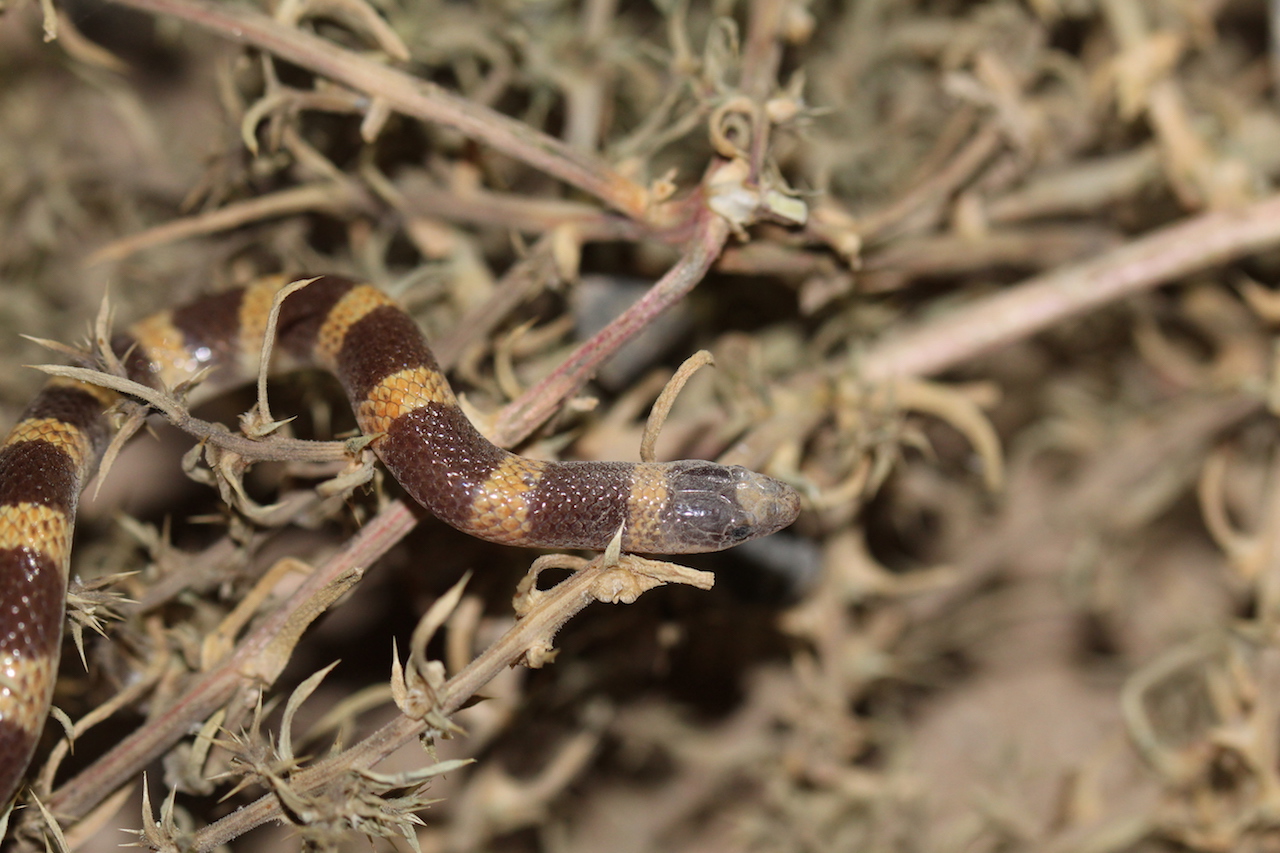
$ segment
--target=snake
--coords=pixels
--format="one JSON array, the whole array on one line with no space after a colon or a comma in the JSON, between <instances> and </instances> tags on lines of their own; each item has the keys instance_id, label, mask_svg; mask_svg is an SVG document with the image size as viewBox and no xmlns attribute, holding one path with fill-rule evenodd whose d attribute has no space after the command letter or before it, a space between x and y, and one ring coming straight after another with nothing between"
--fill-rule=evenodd
<instances>
[{"instance_id":1,"label":"snake","mask_svg":"<svg viewBox=\"0 0 1280 853\"><path fill-rule=\"evenodd\" d=\"M489 442L467 418L416 322L381 289L342 276L323 275L280 298L289 278L270 276L151 315L113 337L110 345L131 380L159 389L176 389L212 369L219 381L254 375L275 305L274 344L294 362L326 369L338 378L376 457L409 495L438 518L461 531L489 542L536 548L605 550L620 532L624 552L661 555L718 551L790 526L800 510L800 496L790 485L746 468L690 459L670 462L546 461L512 453ZM0 807L14 799L49 713L59 657L76 506L83 486L94 474L115 429L107 413L120 397L117 391L56 375L48 380L0 446Z\"/></svg>"}]
</instances>

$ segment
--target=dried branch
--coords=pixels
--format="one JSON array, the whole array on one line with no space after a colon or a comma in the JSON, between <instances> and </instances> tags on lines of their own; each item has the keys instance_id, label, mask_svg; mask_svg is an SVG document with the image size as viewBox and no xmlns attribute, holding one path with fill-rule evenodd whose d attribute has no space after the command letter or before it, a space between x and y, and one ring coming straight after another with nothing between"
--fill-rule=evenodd
<instances>
[{"instance_id":1,"label":"dried branch","mask_svg":"<svg viewBox=\"0 0 1280 853\"><path fill-rule=\"evenodd\" d=\"M184 0L114 0L121 5L190 22L217 33L229 41L252 46L363 93L407 115L451 127L594 196L607 205L640 221L652 213L647 192L601 163L523 124L451 93L427 81L418 79L290 26L286 26L249 9Z\"/></svg>"},{"instance_id":2,"label":"dried branch","mask_svg":"<svg viewBox=\"0 0 1280 853\"><path fill-rule=\"evenodd\" d=\"M893 376L921 376L934 374L1116 300L1280 243L1280 196L1272 196L1238 210L1213 212L1171 225L1090 260L1040 275L1010 289L977 300L942 317L904 330L895 330L864 353L860 369L867 382L877 382Z\"/></svg>"}]
</instances>

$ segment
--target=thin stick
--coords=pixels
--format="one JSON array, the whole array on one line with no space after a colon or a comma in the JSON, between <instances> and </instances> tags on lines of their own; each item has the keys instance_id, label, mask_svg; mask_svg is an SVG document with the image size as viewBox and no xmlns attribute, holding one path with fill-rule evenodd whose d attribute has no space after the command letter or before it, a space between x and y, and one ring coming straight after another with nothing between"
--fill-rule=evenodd
<instances>
[{"instance_id":1,"label":"thin stick","mask_svg":"<svg viewBox=\"0 0 1280 853\"><path fill-rule=\"evenodd\" d=\"M714 263L729 234L729 226L724 219L705 211L697 234L680 259L641 299L580 347L556 370L504 409L492 440L500 446L512 446L530 434L549 417L594 374L598 366L662 313L692 290Z\"/></svg>"},{"instance_id":2,"label":"thin stick","mask_svg":"<svg viewBox=\"0 0 1280 853\"><path fill-rule=\"evenodd\" d=\"M1201 269L1224 263L1280 242L1280 195L1275 195L1241 209L1209 213L1163 228L1089 261L1036 276L1012 288L978 300L937 319L889 336L870 348L861 362L861 374L868 382L879 382L894 376L923 376L937 373L1116 300L1146 290Z\"/></svg>"},{"instance_id":3,"label":"thin stick","mask_svg":"<svg viewBox=\"0 0 1280 853\"><path fill-rule=\"evenodd\" d=\"M703 366L714 365L714 359L711 353L704 349L696 352L684 362L663 389L653 406L645 427L641 441L640 456L642 462L650 463L656 461L656 444L659 434L669 415L679 394L693 374Z\"/></svg>"},{"instance_id":4,"label":"thin stick","mask_svg":"<svg viewBox=\"0 0 1280 853\"><path fill-rule=\"evenodd\" d=\"M143 250L198 236L216 233L266 219L313 211L326 211L336 214L359 207L368 202L368 197L360 198L352 186L326 181L318 184L308 184L260 196L197 215L180 218L109 243L94 252L86 262L86 267L108 261L118 261Z\"/></svg>"}]
</instances>

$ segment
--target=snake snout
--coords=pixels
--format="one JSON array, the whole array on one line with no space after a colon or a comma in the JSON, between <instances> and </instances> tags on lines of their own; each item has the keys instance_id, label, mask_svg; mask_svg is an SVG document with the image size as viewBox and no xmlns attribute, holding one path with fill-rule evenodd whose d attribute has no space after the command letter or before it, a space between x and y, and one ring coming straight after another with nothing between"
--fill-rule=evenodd
<instances>
[{"instance_id":1,"label":"snake snout","mask_svg":"<svg viewBox=\"0 0 1280 853\"><path fill-rule=\"evenodd\" d=\"M800 494L791 486L773 478L752 472L751 477L738 487L738 503L754 520L755 535L767 535L789 526L796 520L801 508Z\"/></svg>"}]
</instances>

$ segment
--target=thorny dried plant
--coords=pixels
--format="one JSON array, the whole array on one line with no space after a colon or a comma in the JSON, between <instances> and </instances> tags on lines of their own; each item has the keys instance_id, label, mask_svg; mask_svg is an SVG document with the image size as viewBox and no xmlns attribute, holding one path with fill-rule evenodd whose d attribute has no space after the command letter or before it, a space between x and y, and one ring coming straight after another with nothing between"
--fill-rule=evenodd
<instances>
[{"instance_id":1,"label":"thorny dried plant","mask_svg":"<svg viewBox=\"0 0 1280 853\"><path fill-rule=\"evenodd\" d=\"M16 849L83 849L127 825L150 850L292 846L434 850L1269 850L1280 836L1276 433L1280 129L1262 4L1043 0L948 4L767 0L715 3L284 2L254 6L168 0L10 4L0 27L0 340L68 341L98 311L88 348L53 347L74 366L46 368L124 390L123 433L166 419L197 441L181 463L148 441L114 445L77 536L71 639L42 764L11 827ZM550 458L715 458L766 470L805 489L806 512L796 530L695 566L721 571L717 597L645 592L658 584L710 587L708 572L621 554L529 557L455 538L395 497L327 384L259 378L258 401L234 430L193 403L212 383L157 392L130 384L104 344L116 322L261 274L335 269L379 283L419 316L474 421L498 443ZM689 378L674 406L662 389L684 353L704 344L717 368ZM35 386L32 372L0 371L0 397L13 415ZM178 468L208 488L180 493ZM591 278L619 308L593 305Z\"/></svg>"}]
</instances>

